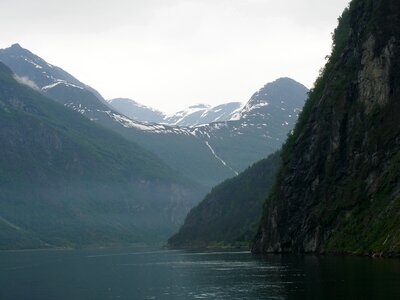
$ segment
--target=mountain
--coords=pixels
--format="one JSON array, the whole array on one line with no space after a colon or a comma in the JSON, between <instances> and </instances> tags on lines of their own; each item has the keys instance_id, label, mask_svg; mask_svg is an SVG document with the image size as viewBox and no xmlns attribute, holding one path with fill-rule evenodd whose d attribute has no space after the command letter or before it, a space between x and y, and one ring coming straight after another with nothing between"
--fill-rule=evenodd
<instances>
[{"instance_id":1,"label":"mountain","mask_svg":"<svg viewBox=\"0 0 400 300\"><path fill-rule=\"evenodd\" d=\"M308 93L308 88L289 78L281 78L267 84L254 94L242 109L232 111L231 120L221 121L203 125L188 127L171 127L182 132L177 143L176 137L165 134L149 140L149 136L152 131L148 131L144 134L137 134L135 139L138 143L159 154L162 159L178 170L182 170L185 176L206 186L208 189L228 178L238 174L249 166L279 149L294 125L300 112ZM205 154L211 154L213 164L211 165L209 159ZM152 126L162 126L153 124ZM208 166L213 166L213 170Z\"/></svg>"},{"instance_id":2,"label":"mountain","mask_svg":"<svg viewBox=\"0 0 400 300\"><path fill-rule=\"evenodd\" d=\"M267 195L274 182L275 176L280 164L280 153L275 153L253 165L237 176L227 180L212 189L205 199L190 211L178 233L168 240L168 246L171 248L199 248L229 246L241 246L248 247L257 229L257 221L260 216L262 210L262 206Z\"/></svg>"},{"instance_id":3,"label":"mountain","mask_svg":"<svg viewBox=\"0 0 400 300\"><path fill-rule=\"evenodd\" d=\"M238 104L231 109L233 120L221 121L208 124L190 127L173 126L162 124L142 122L134 120L119 112L100 99L92 89L76 80L73 76L63 71L61 76L57 78L57 73L47 73L53 70L62 70L49 64L36 55L18 45L0 51L0 60L9 65L11 69L17 73L22 80L36 86L45 95L71 109L79 112L92 121L121 135L126 139L138 144L156 155L172 168L176 170L184 177L203 186L204 194L212 187L244 170L253 163L266 157L280 148L287 135L292 129L297 119L297 114L300 110L307 96L307 88L293 80L286 78L282 78L268 84L252 97L243 110L232 111ZM211 115L212 108L208 109Z\"/></svg>"},{"instance_id":4,"label":"mountain","mask_svg":"<svg viewBox=\"0 0 400 300\"><path fill-rule=\"evenodd\" d=\"M117 98L109 100L109 103L114 109L120 113L125 115L131 119L143 122L158 123L163 123L165 116L165 114L157 110L147 106L141 104L131 99L123 98Z\"/></svg>"},{"instance_id":5,"label":"mountain","mask_svg":"<svg viewBox=\"0 0 400 300\"><path fill-rule=\"evenodd\" d=\"M283 147L282 152L283 165L277 178L276 184L268 198L261 223L252 248L253 252L283 252L342 253L380 255L400 255L400 124L400 15L400 2L396 0L353 0L339 19L339 24L333 35L333 48L327 64L315 84L293 132Z\"/></svg>"},{"instance_id":6,"label":"mountain","mask_svg":"<svg viewBox=\"0 0 400 300\"><path fill-rule=\"evenodd\" d=\"M173 126L190 127L207 124L215 122L229 120L232 116L235 113L240 109L241 103L237 102L233 102L219 105L214 107L204 104L193 105L181 111L168 115L153 108L141 104L133 100L125 98L118 98L109 100L109 104L120 113L125 115L134 120L137 120L143 122L156 123L160 123Z\"/></svg>"},{"instance_id":7,"label":"mountain","mask_svg":"<svg viewBox=\"0 0 400 300\"><path fill-rule=\"evenodd\" d=\"M240 109L242 103L238 102L229 102L231 103L222 104L214 107L204 104L199 104L191 106L181 111L175 113L164 118L163 123L171 125L184 126L191 127L208 124L215 122L225 121L229 120L236 111Z\"/></svg>"},{"instance_id":8,"label":"mountain","mask_svg":"<svg viewBox=\"0 0 400 300\"><path fill-rule=\"evenodd\" d=\"M98 99L107 106L107 103L101 95L97 91L81 82L77 79L62 69L58 67L48 63L28 50L23 48L18 44L14 44L10 47L5 49L0 49L0 60L10 68L12 69L14 73L27 81L32 83L40 89L47 92L60 87L67 89L86 90L92 93Z\"/></svg>"},{"instance_id":9,"label":"mountain","mask_svg":"<svg viewBox=\"0 0 400 300\"><path fill-rule=\"evenodd\" d=\"M147 150L92 122L78 113L49 99L34 89L20 83L21 78L13 74L9 68L0 62L0 245L0 249L11 249L71 246L106 245L143 242L160 242L177 229L190 207L197 203L201 194L198 187L182 177Z\"/></svg>"},{"instance_id":10,"label":"mountain","mask_svg":"<svg viewBox=\"0 0 400 300\"><path fill-rule=\"evenodd\" d=\"M298 116L304 104L304 97L307 95L308 89L301 84L290 78L280 78L272 82L267 84L254 94L242 109L236 112L229 120L246 120L247 123L261 124L271 122L281 122L281 126L288 126L289 124L293 124L293 120Z\"/></svg>"},{"instance_id":11,"label":"mountain","mask_svg":"<svg viewBox=\"0 0 400 300\"><path fill-rule=\"evenodd\" d=\"M279 149L297 120L298 114L301 110L308 93L308 89L300 83L288 78L280 78L272 82L267 84L254 94L242 109L235 113L230 120L222 122L217 122L202 126L197 126L192 128L193 133L209 145L218 158L237 174L245 169L250 165L255 162L266 157Z\"/></svg>"},{"instance_id":12,"label":"mountain","mask_svg":"<svg viewBox=\"0 0 400 300\"><path fill-rule=\"evenodd\" d=\"M208 146L189 131L183 128L159 124L151 124L134 120L114 110L108 103L97 96L97 92L80 82L71 75L52 65L33 53L17 44L0 51L0 60L7 65L19 76L19 80L37 88L40 92L59 103L80 113L94 122L117 133L127 139L140 145L154 153L174 169L179 171L182 175L204 186L204 193L213 185L234 174L232 171L215 158Z\"/></svg>"}]
</instances>

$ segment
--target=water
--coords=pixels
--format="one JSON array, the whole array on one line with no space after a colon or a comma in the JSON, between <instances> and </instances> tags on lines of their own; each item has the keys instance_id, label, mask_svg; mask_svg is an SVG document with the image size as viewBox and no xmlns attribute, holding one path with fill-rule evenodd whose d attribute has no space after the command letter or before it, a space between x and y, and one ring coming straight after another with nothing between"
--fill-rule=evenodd
<instances>
[{"instance_id":1,"label":"water","mask_svg":"<svg viewBox=\"0 0 400 300\"><path fill-rule=\"evenodd\" d=\"M351 257L279 256L256 257L247 252L219 252L205 253L197 252L119 249L107 250L0 252L0 299L27 299L31 300L64 299L192 299L400 299L400 261Z\"/></svg>"}]
</instances>

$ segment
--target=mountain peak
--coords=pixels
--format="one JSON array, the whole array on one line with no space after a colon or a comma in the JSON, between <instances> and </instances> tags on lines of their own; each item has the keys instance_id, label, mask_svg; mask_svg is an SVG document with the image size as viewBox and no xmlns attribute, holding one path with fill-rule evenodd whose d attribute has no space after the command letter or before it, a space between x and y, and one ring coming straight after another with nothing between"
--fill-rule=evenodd
<instances>
[{"instance_id":1,"label":"mountain peak","mask_svg":"<svg viewBox=\"0 0 400 300\"><path fill-rule=\"evenodd\" d=\"M24 48L18 43L15 43L10 46L10 47L3 49L1 49L1 51L6 52L10 52L14 54L22 55L27 56L35 56L36 58L36 55L35 55L28 50Z\"/></svg>"},{"instance_id":2,"label":"mountain peak","mask_svg":"<svg viewBox=\"0 0 400 300\"><path fill-rule=\"evenodd\" d=\"M118 102L128 103L137 104L135 105L139 104L138 102L132 99L128 98L116 98L107 100L109 103Z\"/></svg>"},{"instance_id":3,"label":"mountain peak","mask_svg":"<svg viewBox=\"0 0 400 300\"><path fill-rule=\"evenodd\" d=\"M264 113L270 114L274 113L278 113L280 114L287 111L291 119L291 115L297 115L304 103L307 96L308 90L304 85L288 77L283 77L275 80L264 85L260 90L253 94L251 98L240 112L239 114L234 115L233 119L247 118L260 113L260 109L265 110Z\"/></svg>"},{"instance_id":4,"label":"mountain peak","mask_svg":"<svg viewBox=\"0 0 400 300\"><path fill-rule=\"evenodd\" d=\"M264 87L262 88L257 92L255 94L259 93L262 91L268 90L272 90L284 88L299 88L303 90L309 90L304 85L291 78L287 77L282 77L275 80L264 85Z\"/></svg>"},{"instance_id":5,"label":"mountain peak","mask_svg":"<svg viewBox=\"0 0 400 300\"><path fill-rule=\"evenodd\" d=\"M270 83L271 84L282 82L298 83L297 82L297 81L289 77L281 77L279 78L278 78Z\"/></svg>"},{"instance_id":6,"label":"mountain peak","mask_svg":"<svg viewBox=\"0 0 400 300\"><path fill-rule=\"evenodd\" d=\"M23 49L20 45L19 43L15 43L13 44L12 44L10 48L13 49Z\"/></svg>"}]
</instances>

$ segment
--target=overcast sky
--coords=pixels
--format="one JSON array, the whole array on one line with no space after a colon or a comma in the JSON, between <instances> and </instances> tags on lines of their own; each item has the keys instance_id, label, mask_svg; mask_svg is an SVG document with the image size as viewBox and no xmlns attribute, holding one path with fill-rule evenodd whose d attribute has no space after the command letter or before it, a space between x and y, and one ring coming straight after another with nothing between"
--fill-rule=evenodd
<instances>
[{"instance_id":1,"label":"overcast sky","mask_svg":"<svg viewBox=\"0 0 400 300\"><path fill-rule=\"evenodd\" d=\"M130 0L0 0L0 47L5 48L14 43L19 43L51 63L61 67L82 81L98 90L106 98L127 97L168 112L174 111L195 103L207 103L213 105L230 101L247 101L251 95L266 83L280 77L287 76L311 87L325 61L325 56L330 53L331 35L337 24L337 18L348 4L347 0Z\"/></svg>"}]
</instances>

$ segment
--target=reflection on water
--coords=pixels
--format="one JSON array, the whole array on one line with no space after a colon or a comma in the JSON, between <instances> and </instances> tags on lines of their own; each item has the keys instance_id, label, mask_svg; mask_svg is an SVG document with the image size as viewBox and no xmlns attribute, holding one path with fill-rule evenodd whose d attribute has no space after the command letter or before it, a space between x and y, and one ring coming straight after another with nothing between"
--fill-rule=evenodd
<instances>
[{"instance_id":1,"label":"reflection on water","mask_svg":"<svg viewBox=\"0 0 400 300\"><path fill-rule=\"evenodd\" d=\"M352 257L324 257L287 255L281 256L254 256L247 252L200 252L169 251L112 250L0 252L0 299L192 299L400 299L400 262L396 260L387 260Z\"/></svg>"}]
</instances>

